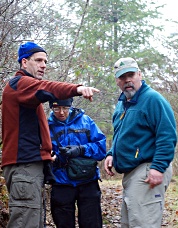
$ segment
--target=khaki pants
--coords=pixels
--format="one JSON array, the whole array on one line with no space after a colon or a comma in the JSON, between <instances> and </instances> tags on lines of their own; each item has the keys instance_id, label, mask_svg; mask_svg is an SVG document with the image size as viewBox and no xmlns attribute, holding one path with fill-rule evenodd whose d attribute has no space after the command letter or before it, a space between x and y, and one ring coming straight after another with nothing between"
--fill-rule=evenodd
<instances>
[{"instance_id":1,"label":"khaki pants","mask_svg":"<svg viewBox=\"0 0 178 228\"><path fill-rule=\"evenodd\" d=\"M37 162L35 163L31 163L15 165L8 165L3 168L3 174L5 178L7 187L9 194L9 211L10 217L7 228L43 228L43 219L42 212L43 214L42 193L42 189L44 177L43 172L43 162Z\"/></svg>"},{"instance_id":2,"label":"khaki pants","mask_svg":"<svg viewBox=\"0 0 178 228\"><path fill-rule=\"evenodd\" d=\"M132 171L124 175L123 180L123 200L121 212L121 228L161 228L162 217L164 206L164 195L167 188L170 182L172 175L172 166L168 167L164 174L164 178L163 183L150 190L149 184L144 182L147 177L149 171L150 163L144 163L139 166Z\"/></svg>"}]
</instances>

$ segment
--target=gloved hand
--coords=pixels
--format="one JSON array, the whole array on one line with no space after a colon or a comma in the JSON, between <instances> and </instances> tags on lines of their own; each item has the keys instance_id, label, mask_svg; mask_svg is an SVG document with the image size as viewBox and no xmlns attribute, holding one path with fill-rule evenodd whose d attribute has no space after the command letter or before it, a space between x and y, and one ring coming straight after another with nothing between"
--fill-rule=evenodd
<instances>
[{"instance_id":1,"label":"gloved hand","mask_svg":"<svg viewBox=\"0 0 178 228\"><path fill-rule=\"evenodd\" d=\"M55 183L56 181L55 175L53 174L52 169L52 162L48 161L44 161L44 166L43 170L44 176L44 184L48 184L51 185Z\"/></svg>"},{"instance_id":2,"label":"gloved hand","mask_svg":"<svg viewBox=\"0 0 178 228\"><path fill-rule=\"evenodd\" d=\"M69 146L71 145L64 147L61 148L61 146L59 149L63 155L67 156L68 157L72 158L80 156L83 156L85 151L85 148L82 146Z\"/></svg>"},{"instance_id":3,"label":"gloved hand","mask_svg":"<svg viewBox=\"0 0 178 228\"><path fill-rule=\"evenodd\" d=\"M62 155L65 155L68 150L68 148L64 147L59 147L59 150Z\"/></svg>"},{"instance_id":4,"label":"gloved hand","mask_svg":"<svg viewBox=\"0 0 178 228\"><path fill-rule=\"evenodd\" d=\"M53 162L53 166L56 170L56 168L61 168L62 167L61 162L58 155L55 155L56 157L54 161Z\"/></svg>"}]
</instances>

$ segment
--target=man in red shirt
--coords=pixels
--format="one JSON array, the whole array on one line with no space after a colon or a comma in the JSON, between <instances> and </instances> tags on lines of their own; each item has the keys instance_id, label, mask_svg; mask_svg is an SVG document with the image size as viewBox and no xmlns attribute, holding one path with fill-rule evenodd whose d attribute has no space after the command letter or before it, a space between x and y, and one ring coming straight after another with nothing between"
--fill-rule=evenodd
<instances>
[{"instance_id":1,"label":"man in red shirt","mask_svg":"<svg viewBox=\"0 0 178 228\"><path fill-rule=\"evenodd\" d=\"M42 103L56 98L59 99L66 99L70 97L83 95L83 97L92 101L93 93L100 91L92 87L85 87L81 85L77 85L63 82L55 82L42 79L46 70L47 56L46 51L38 45L32 42L28 42L21 45L18 51L18 61L20 64L20 70L18 70L13 78L8 82L3 91L2 106L2 140L3 144L2 153L2 167L9 195L9 203L10 219L7 227L14 228L20 227L31 228L43 227L42 210L42 188L44 181L44 175L43 171L44 167L44 161L51 161L51 143L48 126Z\"/></svg>"}]
</instances>

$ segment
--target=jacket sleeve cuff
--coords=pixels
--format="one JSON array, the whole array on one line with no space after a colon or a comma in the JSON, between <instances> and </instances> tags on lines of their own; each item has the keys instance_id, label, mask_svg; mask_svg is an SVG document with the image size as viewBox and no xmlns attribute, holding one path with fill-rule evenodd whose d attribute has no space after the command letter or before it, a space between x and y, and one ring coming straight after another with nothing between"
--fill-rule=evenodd
<instances>
[{"instance_id":1,"label":"jacket sleeve cuff","mask_svg":"<svg viewBox=\"0 0 178 228\"><path fill-rule=\"evenodd\" d=\"M108 156L112 156L112 152L110 151L108 151L105 157L106 158Z\"/></svg>"}]
</instances>

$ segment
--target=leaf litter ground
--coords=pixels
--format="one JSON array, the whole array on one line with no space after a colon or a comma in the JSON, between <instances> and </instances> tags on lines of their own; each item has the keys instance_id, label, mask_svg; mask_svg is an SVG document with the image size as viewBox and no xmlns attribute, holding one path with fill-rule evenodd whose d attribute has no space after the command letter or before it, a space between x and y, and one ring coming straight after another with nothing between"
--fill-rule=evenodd
<instances>
[{"instance_id":1,"label":"leaf litter ground","mask_svg":"<svg viewBox=\"0 0 178 228\"><path fill-rule=\"evenodd\" d=\"M102 182L100 182L100 186L102 193L101 204L102 208L103 224L103 228L117 228L121 227L120 224L120 212L122 200L122 190L121 181L111 180L105 180ZM177 228L178 226L178 178L174 178L176 179L172 179L171 183L166 193L165 203L165 207L163 215L162 225L161 228ZM56 227L54 225L51 217L49 208L47 208L47 228L54 227ZM78 227L77 220L77 215L76 218L76 228Z\"/></svg>"},{"instance_id":2,"label":"leaf litter ground","mask_svg":"<svg viewBox=\"0 0 178 228\"><path fill-rule=\"evenodd\" d=\"M120 180L105 180L102 182L100 182L100 185L102 193L101 204L102 208L103 224L103 228L113 228L117 227L117 228L121 227L120 224L120 213L122 198L122 188ZM172 180L170 185L166 193L165 202L165 207L163 215L162 228L166 227L167 228L178 228L178 177L174 177ZM1 177L0 182L0 228L6 228L8 219L8 205L7 192L4 186L5 186L4 180ZM46 206L47 204L46 211L46 228L50 228L55 227L50 212L50 193L51 187L49 186L45 186ZM76 218L76 228L78 227L77 222L77 215Z\"/></svg>"}]
</instances>

